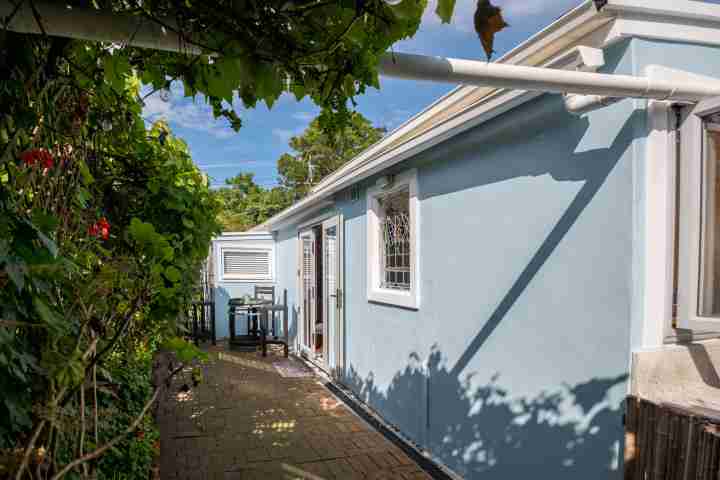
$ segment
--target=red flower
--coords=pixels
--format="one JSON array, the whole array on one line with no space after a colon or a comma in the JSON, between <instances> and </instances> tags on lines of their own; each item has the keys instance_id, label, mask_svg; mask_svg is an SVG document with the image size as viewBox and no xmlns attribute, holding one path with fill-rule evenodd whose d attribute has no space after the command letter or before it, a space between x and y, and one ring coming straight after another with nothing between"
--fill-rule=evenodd
<instances>
[{"instance_id":1,"label":"red flower","mask_svg":"<svg viewBox=\"0 0 720 480\"><path fill-rule=\"evenodd\" d=\"M109 238L109 233L110 225L106 218L105 217L101 217L97 224L98 227L100 231L100 234L105 241Z\"/></svg>"},{"instance_id":2,"label":"red flower","mask_svg":"<svg viewBox=\"0 0 720 480\"><path fill-rule=\"evenodd\" d=\"M48 169L52 168L54 165L54 159L50 152L45 149L39 148L28 150L21 154L21 159L23 163L27 166L33 166L39 163L43 168Z\"/></svg>"},{"instance_id":3,"label":"red flower","mask_svg":"<svg viewBox=\"0 0 720 480\"><path fill-rule=\"evenodd\" d=\"M138 430L136 433L136 437L140 440L144 439L145 433L143 430Z\"/></svg>"},{"instance_id":4,"label":"red flower","mask_svg":"<svg viewBox=\"0 0 720 480\"><path fill-rule=\"evenodd\" d=\"M104 240L108 240L109 236L110 225L105 217L101 217L97 222L91 225L88 229L88 233L90 236L102 238Z\"/></svg>"}]
</instances>

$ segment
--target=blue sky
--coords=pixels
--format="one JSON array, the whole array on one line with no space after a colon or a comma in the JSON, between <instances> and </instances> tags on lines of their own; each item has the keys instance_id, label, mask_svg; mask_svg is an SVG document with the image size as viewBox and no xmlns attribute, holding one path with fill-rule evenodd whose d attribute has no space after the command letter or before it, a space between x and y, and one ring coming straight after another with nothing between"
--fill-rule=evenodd
<instances>
[{"instance_id":1,"label":"blue sky","mask_svg":"<svg viewBox=\"0 0 720 480\"><path fill-rule=\"evenodd\" d=\"M194 100L183 97L181 85L174 85L169 101L163 101L157 93L145 99L144 117L148 122L162 118L168 121L175 134L185 139L189 145L194 162L212 178L213 184L222 184L225 178L231 177L240 172L254 172L257 183L267 186L277 184L276 161L281 154L289 150L288 141L290 137L301 133L318 112L318 108L308 100L297 102L291 95L284 95L269 111L263 103L255 109L242 111L243 127L238 133L233 132L223 120L214 120L210 109L201 97ZM422 25L416 36L395 45L395 51L476 59L484 59L484 53L472 26L476 0L458 0L452 23L443 25L434 14L435 0L430 0ZM365 95L357 98L357 109L377 126L393 129L453 88L452 85L381 78L381 90L370 89ZM495 4L503 7L504 17L511 26L496 36L496 57L508 51L553 21L569 9L581 4L581 0L495 0Z\"/></svg>"}]
</instances>

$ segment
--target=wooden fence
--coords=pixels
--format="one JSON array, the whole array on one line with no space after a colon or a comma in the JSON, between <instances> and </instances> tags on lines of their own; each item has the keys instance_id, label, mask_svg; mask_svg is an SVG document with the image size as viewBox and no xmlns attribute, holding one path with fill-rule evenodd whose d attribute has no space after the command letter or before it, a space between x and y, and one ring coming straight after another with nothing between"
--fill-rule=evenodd
<instances>
[{"instance_id":1,"label":"wooden fence","mask_svg":"<svg viewBox=\"0 0 720 480\"><path fill-rule=\"evenodd\" d=\"M686 408L670 404L660 405L631 396L627 398L625 424L625 480L720 480L720 412L699 408Z\"/></svg>"}]
</instances>

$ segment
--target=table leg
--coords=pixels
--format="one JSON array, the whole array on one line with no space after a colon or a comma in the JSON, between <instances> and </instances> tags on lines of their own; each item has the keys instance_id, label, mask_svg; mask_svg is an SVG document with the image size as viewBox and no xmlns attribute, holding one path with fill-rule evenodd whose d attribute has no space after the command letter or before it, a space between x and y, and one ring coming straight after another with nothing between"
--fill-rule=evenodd
<instances>
[{"instance_id":1,"label":"table leg","mask_svg":"<svg viewBox=\"0 0 720 480\"><path fill-rule=\"evenodd\" d=\"M288 312L287 301L282 313L283 315L283 332L285 340L284 351L284 356L287 358L289 355L289 347L288 316Z\"/></svg>"},{"instance_id":2,"label":"table leg","mask_svg":"<svg viewBox=\"0 0 720 480\"><path fill-rule=\"evenodd\" d=\"M234 307L230 307L229 312L229 316L230 344L232 345L235 340L235 309Z\"/></svg>"},{"instance_id":3,"label":"table leg","mask_svg":"<svg viewBox=\"0 0 720 480\"><path fill-rule=\"evenodd\" d=\"M261 311L262 318L260 326L261 343L262 349L262 353L263 357L267 357L267 327L268 311L266 310Z\"/></svg>"}]
</instances>

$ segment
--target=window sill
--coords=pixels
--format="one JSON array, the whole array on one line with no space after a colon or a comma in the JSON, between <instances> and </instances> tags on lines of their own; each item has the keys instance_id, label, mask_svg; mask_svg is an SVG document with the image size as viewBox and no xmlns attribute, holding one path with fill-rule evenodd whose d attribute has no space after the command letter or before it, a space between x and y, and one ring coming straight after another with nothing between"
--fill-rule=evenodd
<instances>
[{"instance_id":1,"label":"window sill","mask_svg":"<svg viewBox=\"0 0 720 480\"><path fill-rule=\"evenodd\" d=\"M257 283L270 284L275 282L272 278L254 278L240 277L224 276L219 279L219 283Z\"/></svg>"},{"instance_id":2,"label":"window sill","mask_svg":"<svg viewBox=\"0 0 720 480\"><path fill-rule=\"evenodd\" d=\"M367 296L369 302L379 303L387 305L400 307L415 310L419 310L419 300L413 291L407 291L403 292L386 289L377 289L368 291Z\"/></svg>"}]
</instances>

